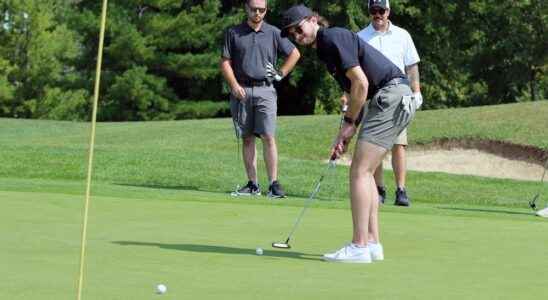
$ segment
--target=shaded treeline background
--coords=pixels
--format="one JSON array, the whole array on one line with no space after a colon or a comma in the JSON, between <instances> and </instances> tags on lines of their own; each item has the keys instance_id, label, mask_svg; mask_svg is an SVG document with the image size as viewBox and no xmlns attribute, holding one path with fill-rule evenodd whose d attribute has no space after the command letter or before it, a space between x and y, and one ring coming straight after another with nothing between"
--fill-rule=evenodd
<instances>
[{"instance_id":1,"label":"shaded treeline background","mask_svg":"<svg viewBox=\"0 0 548 300\"><path fill-rule=\"evenodd\" d=\"M109 0L99 112L98 119L105 121L145 120L162 120L227 116L227 90L218 67L224 28L244 21L243 1L135 0ZM391 20L411 33L422 59L420 66L425 109L470 106L548 99L547 59L548 55L547 21L548 15L546 0L520 1L506 0L446 1L391 0ZM37 118L68 120L88 120L97 51L101 1L83 0L0 0L0 117ZM307 114L332 112L336 110L340 91L311 50L302 49L304 56L295 71L278 86L280 114ZM357 32L369 23L366 0L312 0L303 1L328 19L333 26L342 26ZM279 25L281 11L298 1L270 0L267 22Z\"/></svg>"}]
</instances>

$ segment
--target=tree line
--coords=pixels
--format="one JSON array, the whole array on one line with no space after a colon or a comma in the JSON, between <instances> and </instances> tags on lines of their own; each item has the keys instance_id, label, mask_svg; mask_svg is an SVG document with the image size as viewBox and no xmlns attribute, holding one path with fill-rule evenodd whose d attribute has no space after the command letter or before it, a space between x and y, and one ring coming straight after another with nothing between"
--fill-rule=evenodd
<instances>
[{"instance_id":1,"label":"tree line","mask_svg":"<svg viewBox=\"0 0 548 300\"><path fill-rule=\"evenodd\" d=\"M226 116L228 112L227 98L228 90L218 68L224 30L245 20L243 1L217 0L109 0L105 40L98 121L164 120ZM461 107L548 99L547 59L548 55L547 4L542 0L480 0L464 1L428 0L392 0L390 20L410 32L421 57L420 70L425 109ZM57 119L62 120L89 120L98 43L101 1L77 0L0 0L0 117ZM336 112L341 91L323 66L317 63L311 50L301 49L303 56L294 72L278 85L280 114L318 114ZM298 2L304 2L329 20L332 26L339 26L358 31L369 24L366 0L318 0L300 1L270 0L266 20L273 25L280 25L281 11Z\"/></svg>"}]
</instances>

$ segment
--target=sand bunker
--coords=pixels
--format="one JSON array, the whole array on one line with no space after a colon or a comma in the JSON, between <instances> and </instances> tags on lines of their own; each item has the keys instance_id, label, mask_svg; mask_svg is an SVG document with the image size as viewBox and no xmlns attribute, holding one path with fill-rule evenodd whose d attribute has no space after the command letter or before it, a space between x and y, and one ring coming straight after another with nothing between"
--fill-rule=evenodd
<instances>
[{"instance_id":1,"label":"sand bunker","mask_svg":"<svg viewBox=\"0 0 548 300\"><path fill-rule=\"evenodd\" d=\"M544 171L544 166L520 160L515 160L477 150L471 149L454 148L449 150L445 149L419 150L409 149L407 153L407 164L408 170L431 172L441 172L455 174L461 174L497 178L504 178L522 180L539 181ZM392 169L390 154L384 160L384 169ZM341 164L350 165L350 160L344 156L340 161Z\"/></svg>"}]
</instances>

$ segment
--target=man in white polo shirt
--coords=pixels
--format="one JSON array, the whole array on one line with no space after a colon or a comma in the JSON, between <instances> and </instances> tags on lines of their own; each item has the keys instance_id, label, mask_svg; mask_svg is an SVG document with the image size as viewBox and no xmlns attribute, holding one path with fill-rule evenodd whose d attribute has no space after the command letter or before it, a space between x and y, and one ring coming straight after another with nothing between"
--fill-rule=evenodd
<instances>
[{"instance_id":1,"label":"man in white polo shirt","mask_svg":"<svg viewBox=\"0 0 548 300\"><path fill-rule=\"evenodd\" d=\"M422 98L420 91L419 73L418 64L420 59L410 34L404 29L393 24L389 21L390 9L389 0L368 0L368 7L372 22L365 28L357 33L360 38L381 52L407 75L409 80L411 89L416 97ZM404 130L397 139L392 149L392 164L397 187L396 192L395 205L404 206L410 206L410 200L407 195L405 187L406 181L406 157L405 148L407 145L407 130ZM386 195L386 191L383 180L383 168L382 161L375 173L375 180L378 189L380 201L384 203Z\"/></svg>"}]
</instances>

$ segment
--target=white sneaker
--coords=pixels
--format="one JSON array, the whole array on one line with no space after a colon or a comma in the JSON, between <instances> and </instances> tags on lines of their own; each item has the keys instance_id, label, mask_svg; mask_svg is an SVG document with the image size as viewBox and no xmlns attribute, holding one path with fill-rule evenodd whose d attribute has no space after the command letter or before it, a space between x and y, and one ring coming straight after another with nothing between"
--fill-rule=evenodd
<instances>
[{"instance_id":1,"label":"white sneaker","mask_svg":"<svg viewBox=\"0 0 548 300\"><path fill-rule=\"evenodd\" d=\"M372 261L370 252L368 247L359 247L352 243L350 243L339 250L335 252L331 253L324 254L323 257L324 260L332 262L353 263L371 263Z\"/></svg>"},{"instance_id":2,"label":"white sneaker","mask_svg":"<svg viewBox=\"0 0 548 300\"><path fill-rule=\"evenodd\" d=\"M548 206L547 208L537 211L536 214L538 216L548 218Z\"/></svg>"},{"instance_id":3,"label":"white sneaker","mask_svg":"<svg viewBox=\"0 0 548 300\"><path fill-rule=\"evenodd\" d=\"M384 254L382 245L379 243L369 243L368 246L372 260L375 261L380 261L384 260Z\"/></svg>"}]
</instances>

